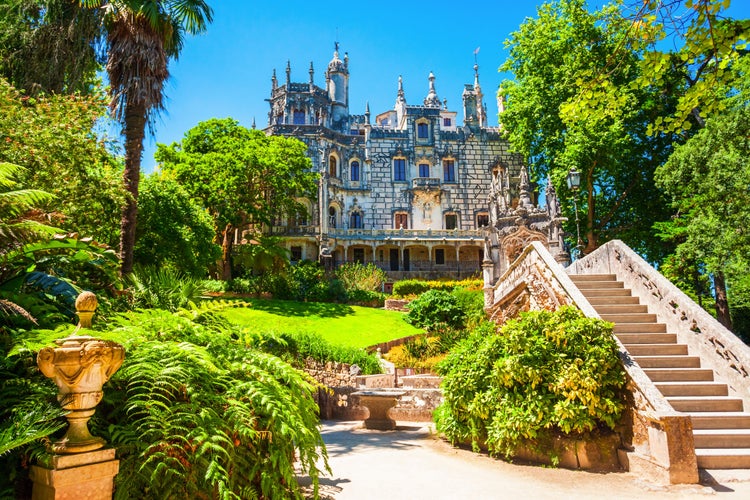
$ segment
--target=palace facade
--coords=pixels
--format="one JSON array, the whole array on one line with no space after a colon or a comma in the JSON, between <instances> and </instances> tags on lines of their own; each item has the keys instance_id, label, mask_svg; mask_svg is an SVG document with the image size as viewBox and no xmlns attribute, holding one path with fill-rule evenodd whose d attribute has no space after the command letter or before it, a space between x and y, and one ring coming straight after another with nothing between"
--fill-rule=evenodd
<instances>
[{"instance_id":1,"label":"palace facade","mask_svg":"<svg viewBox=\"0 0 750 500\"><path fill-rule=\"evenodd\" d=\"M297 137L308 146L308 154L320 175L318 200L302 200L310 215L306 220L278 220L270 232L282 236L293 260L320 260L332 268L349 261L373 262L386 271L392 280L407 277L463 277L480 274L484 263L493 262L494 274L499 276L521 243L537 239L556 249L561 260L567 258L562 242L559 214L535 206L522 157L511 152L499 129L487 126L487 111L479 81L478 65L474 66L474 83L465 85L462 96L462 124L458 123L458 111L448 110L446 101L439 100L432 72L429 76L426 97L418 104L408 104L400 77L393 109L372 116L367 104L363 114L350 114L348 54L340 58L338 44L325 73L325 87L316 86L311 62L308 83L291 82L291 65L287 62L285 82L279 82L274 69L266 134ZM515 233L513 250L505 239Z\"/></svg>"}]
</instances>

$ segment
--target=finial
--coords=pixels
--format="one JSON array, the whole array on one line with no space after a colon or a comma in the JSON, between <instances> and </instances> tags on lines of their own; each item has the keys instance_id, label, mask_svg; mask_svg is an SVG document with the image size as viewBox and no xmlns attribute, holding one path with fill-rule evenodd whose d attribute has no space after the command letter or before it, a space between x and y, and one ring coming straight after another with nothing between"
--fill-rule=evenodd
<instances>
[{"instance_id":1,"label":"finial","mask_svg":"<svg viewBox=\"0 0 750 500\"><path fill-rule=\"evenodd\" d=\"M255 130L256 128L256 122L255 117L253 117L252 124L252 129Z\"/></svg>"},{"instance_id":2,"label":"finial","mask_svg":"<svg viewBox=\"0 0 750 500\"><path fill-rule=\"evenodd\" d=\"M85 291L79 294L75 302L76 312L79 318L77 329L84 328L90 328L92 324L92 319L98 305L98 301L95 294L89 291Z\"/></svg>"},{"instance_id":3,"label":"finial","mask_svg":"<svg viewBox=\"0 0 750 500\"><path fill-rule=\"evenodd\" d=\"M277 88L278 84L276 73L276 69L274 67L272 77L272 90L274 90Z\"/></svg>"},{"instance_id":4,"label":"finial","mask_svg":"<svg viewBox=\"0 0 750 500\"><path fill-rule=\"evenodd\" d=\"M444 98L443 101L444 109L446 110L448 109L447 102L447 98Z\"/></svg>"},{"instance_id":5,"label":"finial","mask_svg":"<svg viewBox=\"0 0 750 500\"><path fill-rule=\"evenodd\" d=\"M339 47L339 42L337 41L334 42L334 46L335 50L334 51L335 55L338 55Z\"/></svg>"},{"instance_id":6,"label":"finial","mask_svg":"<svg viewBox=\"0 0 750 500\"><path fill-rule=\"evenodd\" d=\"M287 88L289 85L290 81L290 77L291 69L290 62L288 59L286 69L286 76Z\"/></svg>"},{"instance_id":7,"label":"finial","mask_svg":"<svg viewBox=\"0 0 750 500\"><path fill-rule=\"evenodd\" d=\"M440 107L440 101L435 90L434 81L435 81L435 77L432 71L431 71L428 78L430 83L429 84L429 91L427 96L424 101L424 105L434 107Z\"/></svg>"},{"instance_id":8,"label":"finial","mask_svg":"<svg viewBox=\"0 0 750 500\"><path fill-rule=\"evenodd\" d=\"M405 94L403 88L403 82L401 74L400 76L399 74L398 83L397 102L405 102Z\"/></svg>"}]
</instances>

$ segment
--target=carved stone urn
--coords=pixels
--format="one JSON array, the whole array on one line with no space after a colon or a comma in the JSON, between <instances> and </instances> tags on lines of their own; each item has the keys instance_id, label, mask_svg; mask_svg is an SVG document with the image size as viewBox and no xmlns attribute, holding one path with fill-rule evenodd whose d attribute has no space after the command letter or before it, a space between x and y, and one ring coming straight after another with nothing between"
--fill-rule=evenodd
<instances>
[{"instance_id":1,"label":"carved stone urn","mask_svg":"<svg viewBox=\"0 0 750 500\"><path fill-rule=\"evenodd\" d=\"M58 454L72 454L97 450L105 445L105 440L91 435L87 425L103 395L102 386L120 367L124 359L124 348L116 343L78 334L81 329L90 327L92 318L97 305L96 296L90 292L82 292L76 300L76 307L79 318L78 326L70 336L56 341L59 347L42 349L37 356L37 363L43 374L54 381L59 388L58 399L64 409L70 411L66 416L70 426L62 438L48 446L49 451Z\"/></svg>"}]
</instances>

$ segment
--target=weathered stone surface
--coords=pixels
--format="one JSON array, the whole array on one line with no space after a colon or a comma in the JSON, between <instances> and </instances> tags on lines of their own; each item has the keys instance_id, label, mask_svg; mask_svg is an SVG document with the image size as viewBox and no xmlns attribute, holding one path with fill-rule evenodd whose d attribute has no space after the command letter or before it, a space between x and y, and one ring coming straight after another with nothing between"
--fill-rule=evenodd
<instances>
[{"instance_id":1,"label":"weathered stone surface","mask_svg":"<svg viewBox=\"0 0 750 500\"><path fill-rule=\"evenodd\" d=\"M112 498L113 490L113 480L119 469L119 460L114 460L115 449L105 449L65 456L52 456L45 460L45 466L37 465L31 465L30 476L34 484L32 495L32 500L108 500Z\"/></svg>"}]
</instances>

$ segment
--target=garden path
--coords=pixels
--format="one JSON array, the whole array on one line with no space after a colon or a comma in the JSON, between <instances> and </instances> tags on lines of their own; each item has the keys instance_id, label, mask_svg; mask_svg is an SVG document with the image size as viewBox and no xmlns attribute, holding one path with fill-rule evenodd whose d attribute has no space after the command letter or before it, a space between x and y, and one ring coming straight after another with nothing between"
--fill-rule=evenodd
<instances>
[{"instance_id":1,"label":"garden path","mask_svg":"<svg viewBox=\"0 0 750 500\"><path fill-rule=\"evenodd\" d=\"M371 431L362 428L362 422L323 421L322 433L327 447L333 475L321 479L321 498L332 500L414 500L553 499L631 499L635 498L672 499L721 499L750 498L750 475L740 475L743 471L717 471L705 476L704 485L676 485L665 487L648 483L629 473L595 473L509 463L453 447L434 436L432 426L419 423L400 422L397 431Z\"/></svg>"}]
</instances>

